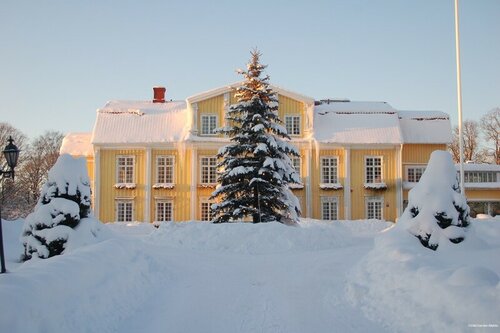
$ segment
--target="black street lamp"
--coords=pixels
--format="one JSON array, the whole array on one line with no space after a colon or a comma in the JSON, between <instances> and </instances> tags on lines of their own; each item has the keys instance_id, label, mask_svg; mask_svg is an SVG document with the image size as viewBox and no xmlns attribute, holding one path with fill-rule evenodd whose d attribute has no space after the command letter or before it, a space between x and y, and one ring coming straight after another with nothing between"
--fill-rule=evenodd
<instances>
[{"instance_id":1,"label":"black street lamp","mask_svg":"<svg viewBox=\"0 0 500 333\"><path fill-rule=\"evenodd\" d=\"M9 137L8 141L9 143L3 151L3 153L7 162L8 170L0 169L0 177L6 178L10 178L14 179L14 170L17 164L20 151L15 144L14 146L12 137ZM4 254L3 237L2 229L1 208L0 204L0 249L1 273L5 273L6 271Z\"/></svg>"}]
</instances>

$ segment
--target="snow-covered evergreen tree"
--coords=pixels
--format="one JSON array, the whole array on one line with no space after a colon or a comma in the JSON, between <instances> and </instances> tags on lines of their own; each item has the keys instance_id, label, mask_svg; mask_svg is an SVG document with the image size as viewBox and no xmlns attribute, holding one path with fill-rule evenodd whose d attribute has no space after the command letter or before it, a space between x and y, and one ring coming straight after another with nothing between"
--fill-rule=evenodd
<instances>
[{"instance_id":1,"label":"snow-covered evergreen tree","mask_svg":"<svg viewBox=\"0 0 500 333\"><path fill-rule=\"evenodd\" d=\"M24 261L30 259L34 256L41 258L48 258L62 253L70 236L81 220L88 217L91 213L91 195L90 184L87 171L85 158L75 159L69 155L65 154L60 156L48 174L48 180L42 188L40 197L34 211L26 218L23 230L22 240L25 250L23 257Z\"/></svg>"},{"instance_id":2,"label":"snow-covered evergreen tree","mask_svg":"<svg viewBox=\"0 0 500 333\"><path fill-rule=\"evenodd\" d=\"M431 155L428 165L418 184L409 192L409 204L398 222L404 224L409 232L418 238L423 246L435 250L445 241L449 241L453 243L460 243L465 239L467 227L470 223L469 210L465 197L460 191L456 171L450 153L443 151L434 151Z\"/></svg>"},{"instance_id":3,"label":"snow-covered evergreen tree","mask_svg":"<svg viewBox=\"0 0 500 333\"><path fill-rule=\"evenodd\" d=\"M299 178L291 163L290 156L299 156L298 150L285 139L291 140L278 115L278 105L277 96L269 86L269 76L261 77L262 72L267 67L259 63L260 53L256 49L251 54L251 59L247 66L247 71L239 71L245 78L244 82L236 91L237 103L231 106L227 112L226 119L229 125L219 130L230 137L231 143L220 149L217 155L220 161L219 166L218 186L212 194L212 198L216 199L217 203L212 205L213 223L237 221L251 216L254 223L273 221L297 220L300 213L300 206L297 199L288 187L288 183L299 182Z\"/></svg>"}]
</instances>

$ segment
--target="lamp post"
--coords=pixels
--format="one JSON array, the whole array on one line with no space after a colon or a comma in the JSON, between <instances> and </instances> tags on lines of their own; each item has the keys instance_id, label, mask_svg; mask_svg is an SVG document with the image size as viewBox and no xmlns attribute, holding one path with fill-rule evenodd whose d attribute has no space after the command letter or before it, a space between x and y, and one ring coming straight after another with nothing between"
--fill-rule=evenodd
<instances>
[{"instance_id":1,"label":"lamp post","mask_svg":"<svg viewBox=\"0 0 500 333\"><path fill-rule=\"evenodd\" d=\"M14 179L14 170L17 164L19 153L20 152L16 145L13 144L14 140L10 136L8 140L9 143L3 151L3 153L7 162L8 170L0 169L0 177L6 178L10 178ZM0 273L4 273L6 272L4 252L3 239L2 227L1 210L1 204L0 207L0 253L1 269Z\"/></svg>"}]
</instances>

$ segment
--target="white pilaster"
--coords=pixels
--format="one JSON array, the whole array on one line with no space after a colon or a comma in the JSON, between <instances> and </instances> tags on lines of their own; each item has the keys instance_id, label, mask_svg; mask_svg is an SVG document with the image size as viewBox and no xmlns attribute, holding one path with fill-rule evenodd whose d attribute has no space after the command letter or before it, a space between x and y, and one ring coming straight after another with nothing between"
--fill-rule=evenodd
<instances>
[{"instance_id":1,"label":"white pilaster","mask_svg":"<svg viewBox=\"0 0 500 333\"><path fill-rule=\"evenodd\" d=\"M191 221L196 219L197 189L197 166L198 164L196 147L193 146L191 152L191 188L190 186L191 194L190 213L190 217Z\"/></svg>"},{"instance_id":2,"label":"white pilaster","mask_svg":"<svg viewBox=\"0 0 500 333\"><path fill-rule=\"evenodd\" d=\"M311 176L312 178L311 171L312 173L311 166L312 153L311 150L311 143L306 151L306 166L305 175L307 175L305 178L306 201L306 217L311 219L312 215L312 187Z\"/></svg>"},{"instance_id":3,"label":"white pilaster","mask_svg":"<svg viewBox=\"0 0 500 333\"><path fill-rule=\"evenodd\" d=\"M151 198L151 190L152 186L151 181L151 148L146 148L146 157L145 188L145 200L144 215L144 219L147 223L151 222L150 216Z\"/></svg>"},{"instance_id":4,"label":"white pilaster","mask_svg":"<svg viewBox=\"0 0 500 333\"><path fill-rule=\"evenodd\" d=\"M351 219L351 175L350 168L351 160L350 162L351 149L349 148L345 148L345 152L344 156L345 160L344 167L344 172L345 176L344 183L344 219L349 220Z\"/></svg>"},{"instance_id":5,"label":"white pilaster","mask_svg":"<svg viewBox=\"0 0 500 333\"><path fill-rule=\"evenodd\" d=\"M402 144L397 148L396 149L396 164L397 162L396 169L396 211L397 217L401 216L403 211L403 198L402 177L403 173L402 168L403 168L402 161L402 152L403 146Z\"/></svg>"},{"instance_id":6,"label":"white pilaster","mask_svg":"<svg viewBox=\"0 0 500 333\"><path fill-rule=\"evenodd\" d=\"M313 122L314 106L314 102L310 103L305 103L305 122L304 126L305 132L304 134L307 135L311 134L313 131Z\"/></svg>"},{"instance_id":7,"label":"white pilaster","mask_svg":"<svg viewBox=\"0 0 500 333\"><path fill-rule=\"evenodd\" d=\"M224 112L223 116L221 120L221 126L226 126L226 120L227 112L229 111L230 101L230 94L231 93L227 92L225 93L224 94Z\"/></svg>"},{"instance_id":8,"label":"white pilaster","mask_svg":"<svg viewBox=\"0 0 500 333\"><path fill-rule=\"evenodd\" d=\"M194 104L191 104L193 120L193 125L191 130L194 135L198 135L198 104L196 103L192 103Z\"/></svg>"},{"instance_id":9,"label":"white pilaster","mask_svg":"<svg viewBox=\"0 0 500 333\"><path fill-rule=\"evenodd\" d=\"M100 188L100 148L94 146L94 159L93 172L94 176L93 193L94 198L93 199L94 216L98 219L100 220L99 212Z\"/></svg>"}]
</instances>

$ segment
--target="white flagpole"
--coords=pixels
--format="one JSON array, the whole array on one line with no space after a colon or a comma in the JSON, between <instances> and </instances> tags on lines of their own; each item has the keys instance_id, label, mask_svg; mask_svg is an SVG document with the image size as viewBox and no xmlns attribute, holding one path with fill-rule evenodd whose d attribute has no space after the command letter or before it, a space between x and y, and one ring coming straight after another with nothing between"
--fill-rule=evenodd
<instances>
[{"instance_id":1,"label":"white flagpole","mask_svg":"<svg viewBox=\"0 0 500 333\"><path fill-rule=\"evenodd\" d=\"M457 82L458 116L459 140L460 169L460 189L462 194L465 194L464 181L464 174L463 161L464 157L463 150L463 144L462 121L462 104L461 81L460 51L459 28L458 0L455 0L455 29L456 51L456 62Z\"/></svg>"}]
</instances>

